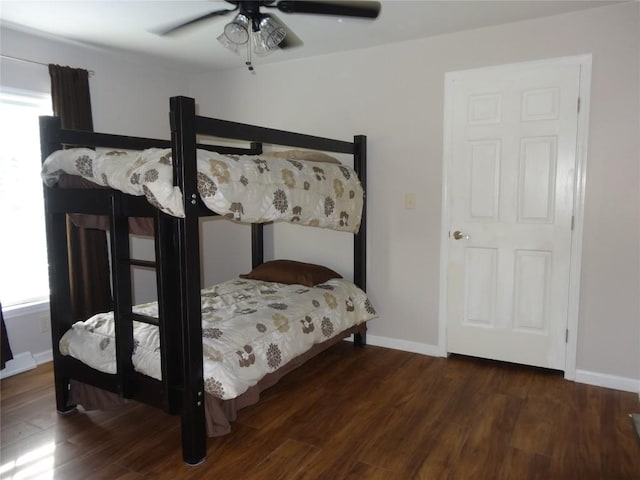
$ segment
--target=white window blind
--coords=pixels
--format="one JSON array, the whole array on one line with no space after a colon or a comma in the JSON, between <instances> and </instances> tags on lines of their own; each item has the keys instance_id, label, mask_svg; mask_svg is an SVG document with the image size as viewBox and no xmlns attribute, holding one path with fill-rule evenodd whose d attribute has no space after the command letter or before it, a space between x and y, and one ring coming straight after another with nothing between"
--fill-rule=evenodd
<instances>
[{"instance_id":1,"label":"white window blind","mask_svg":"<svg viewBox=\"0 0 640 480\"><path fill-rule=\"evenodd\" d=\"M51 115L51 97L45 94L0 90L0 215L2 230L0 237L0 297L3 307L14 306L48 299L49 294L42 182L40 175L41 164L38 119L39 115Z\"/></svg>"}]
</instances>

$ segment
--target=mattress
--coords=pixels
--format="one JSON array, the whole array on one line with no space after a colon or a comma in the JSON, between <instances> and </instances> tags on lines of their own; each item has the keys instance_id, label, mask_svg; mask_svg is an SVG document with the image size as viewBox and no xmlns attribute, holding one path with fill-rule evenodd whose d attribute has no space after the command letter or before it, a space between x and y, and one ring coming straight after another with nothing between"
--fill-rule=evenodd
<instances>
[{"instance_id":1,"label":"mattress","mask_svg":"<svg viewBox=\"0 0 640 480\"><path fill-rule=\"evenodd\" d=\"M245 279L234 279L202 290L203 365L205 390L213 396L223 400L236 398L266 375L280 368L315 345L332 338L340 332L375 317L376 313L365 293L351 282L343 279L333 279L314 287L309 287ZM70 355L97 370L107 373L116 373L113 312L96 314L88 320L76 323L60 340L60 350L63 355ZM156 379L161 379L159 336L158 327L134 321L134 350L132 358L135 370ZM154 317L158 315L157 302L134 306L134 312Z\"/></svg>"},{"instance_id":2,"label":"mattress","mask_svg":"<svg viewBox=\"0 0 640 480\"><path fill-rule=\"evenodd\" d=\"M210 210L239 222L250 223L263 223L273 221L284 221L357 233L360 226L364 197L362 187L354 170L349 166L324 162L295 160L264 156L242 155L224 155L209 151L197 149L198 189L201 199ZM62 174L78 175L99 185L116 189L132 195L145 196L150 203L170 215L184 217L183 193L173 183L173 173L171 149L150 149L142 151L107 151L99 152L86 148L75 148L53 152L44 162L42 172L43 181L48 186L56 185Z\"/></svg>"}]
</instances>

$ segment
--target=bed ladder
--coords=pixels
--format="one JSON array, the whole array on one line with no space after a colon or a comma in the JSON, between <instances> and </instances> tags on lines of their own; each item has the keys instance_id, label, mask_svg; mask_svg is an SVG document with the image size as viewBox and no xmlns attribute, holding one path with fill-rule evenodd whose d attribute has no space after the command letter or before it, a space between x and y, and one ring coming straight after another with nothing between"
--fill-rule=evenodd
<instances>
[{"instance_id":1,"label":"bed ladder","mask_svg":"<svg viewBox=\"0 0 640 480\"><path fill-rule=\"evenodd\" d=\"M136 388L136 376L131 358L135 348L133 337L133 321L154 325L159 328L161 348L161 369L162 375L161 398L146 398L153 403L161 399L161 406L169 413L175 413L178 409L179 373L175 368L171 368L170 358L179 358L179 353L173 352L169 346L173 343L164 340L180 332L169 331L170 327L163 319L175 317L175 312L171 312L171 291L176 287L170 283L174 273L168 270L171 262L163 261L172 249L171 245L166 245L166 241L171 239L171 235L162 235L167 228L171 228L165 215L155 210L154 227L158 233L155 237L155 250L156 262L132 258L129 243L129 224L130 210L122 194L114 193L111 197L110 228L111 259L113 292L113 305L116 343L116 360L119 391L124 398L135 398L139 392ZM132 283L131 267L154 268L156 275L156 284L158 295L158 318L133 312ZM163 237L165 242L160 242Z\"/></svg>"}]
</instances>

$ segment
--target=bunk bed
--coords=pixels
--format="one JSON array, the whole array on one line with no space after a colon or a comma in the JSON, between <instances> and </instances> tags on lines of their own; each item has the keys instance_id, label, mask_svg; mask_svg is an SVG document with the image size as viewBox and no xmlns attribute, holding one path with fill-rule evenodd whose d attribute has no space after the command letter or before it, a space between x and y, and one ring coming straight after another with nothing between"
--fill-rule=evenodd
<instances>
[{"instance_id":1,"label":"bunk bed","mask_svg":"<svg viewBox=\"0 0 640 480\"><path fill-rule=\"evenodd\" d=\"M281 376L341 339L353 334L356 347L366 344L366 322L376 314L366 296L366 210L366 137L360 135L348 142L225 121L196 115L195 101L187 97L172 97L170 103L171 141L62 129L56 117L40 117L42 159L44 166L61 151L76 148L146 151L150 149L170 149L171 161L165 152L160 159L171 175L173 200L178 199L169 209L144 187L141 193L127 193L113 188L106 174L100 176L102 186L69 182L64 189L57 183L61 172L55 167L48 178L43 172L48 256L49 260L51 327L57 411L69 412L98 392L155 406L181 417L183 459L188 464L196 465L206 458L207 436L225 433L237 409L256 402L260 391L274 384ZM346 227L347 219L338 215L335 228L353 231L353 289L365 296L356 300L366 312L343 330L333 332L333 324L318 326L325 335L288 362L269 361L269 371L240 394L211 395L212 388L205 388L205 369L202 356L207 356L207 343L203 348L204 297L215 295L245 298L244 291L254 289L278 299L280 294L264 284L261 269L277 276L268 280L279 283L282 264L264 261L263 223L257 223L233 202L217 213L206 206L206 181L197 168L201 155L222 155L233 162L238 155L260 155L264 144L315 151L353 155L353 169L362 188L357 222ZM70 216L79 220L100 218L108 229L112 278L113 311L106 314L112 317L115 354L113 373L94 368L68 354L66 336L75 329L71 313L66 220ZM199 217L224 215L235 221L251 223L251 247L252 271L242 277L208 289L201 286ZM155 375L141 373L131 357L139 344L133 335L140 325L157 331L159 364ZM153 306L133 306L131 269L136 266L155 269L158 300ZM148 221L154 234L155 262L130 258L129 235L137 218ZM321 294L335 303L334 291L343 280L333 271L330 275L305 283L307 289L290 280L283 286L299 295L310 295L306 302L317 306ZM198 143L204 137L235 142L249 142L249 147L224 146ZM257 351L237 351L240 363L255 360ZM297 209L286 221L305 223ZM346 297L346 309L352 312L355 294ZM282 302L272 301L270 307L277 309L288 308ZM251 157L258 168L263 166L261 157ZM316 174L323 175L326 166L312 168ZM252 307L249 312L258 318L261 310ZM275 208L290 215L292 208ZM305 222L310 225L319 225L316 218ZM302 169L300 162L289 160L293 166ZM349 177L347 169L338 165L344 176ZM215 329L206 329L211 336L216 337ZM267 313L276 321L278 312ZM328 269L312 265L324 274ZM83 329L90 331L96 327L95 323Z\"/></svg>"}]
</instances>

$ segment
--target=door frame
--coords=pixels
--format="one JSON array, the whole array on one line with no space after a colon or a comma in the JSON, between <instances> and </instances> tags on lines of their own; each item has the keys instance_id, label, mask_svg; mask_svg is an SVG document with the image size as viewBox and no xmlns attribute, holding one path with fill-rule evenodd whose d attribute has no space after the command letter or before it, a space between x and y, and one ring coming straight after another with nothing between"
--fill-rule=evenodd
<instances>
[{"instance_id":1,"label":"door frame","mask_svg":"<svg viewBox=\"0 0 640 480\"><path fill-rule=\"evenodd\" d=\"M451 160L451 144L453 125L453 84L456 79L461 79L472 74L519 70L525 68L534 68L543 66L580 65L579 105L576 145L576 158L574 182L574 196L573 229L571 240L571 250L568 299L567 340L565 359L564 377L569 380L576 380L577 341L579 328L579 313L583 231L589 120L592 60L591 54L582 55L556 58L466 70L454 71L445 73L443 137L443 154L440 273L438 350L443 356L447 356L447 299L450 215L449 206L449 164Z\"/></svg>"}]
</instances>

